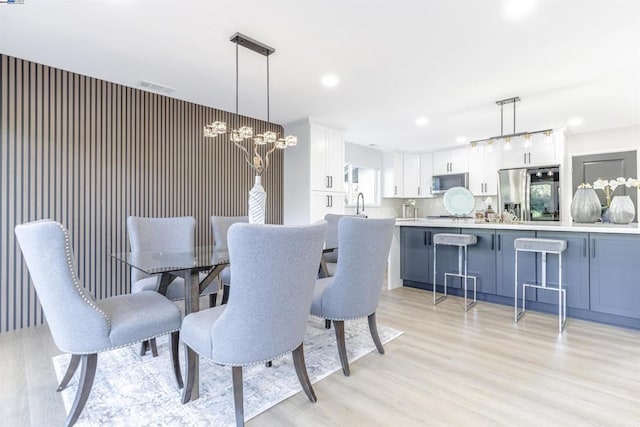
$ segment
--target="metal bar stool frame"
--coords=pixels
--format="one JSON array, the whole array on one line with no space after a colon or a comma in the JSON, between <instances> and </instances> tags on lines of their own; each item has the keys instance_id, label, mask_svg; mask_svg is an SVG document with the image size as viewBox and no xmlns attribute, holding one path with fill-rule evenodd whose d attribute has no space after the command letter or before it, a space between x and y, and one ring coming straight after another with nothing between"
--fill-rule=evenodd
<instances>
[{"instance_id":1,"label":"metal bar stool frame","mask_svg":"<svg viewBox=\"0 0 640 427\"><path fill-rule=\"evenodd\" d=\"M562 282L562 251L523 249L515 248L515 278L514 289L515 293L514 304L514 322L517 323L521 317L526 313L526 288L530 287L558 292L558 329L560 334L562 332L566 323L566 289L563 289ZM542 283L541 285L522 282L522 311L518 311L518 252L529 252L542 254L542 266L541 270L542 278ZM547 254L554 254L558 255L559 268L558 269L558 287L547 287Z\"/></svg>"},{"instance_id":2,"label":"metal bar stool frame","mask_svg":"<svg viewBox=\"0 0 640 427\"><path fill-rule=\"evenodd\" d=\"M449 276L464 278L464 300L465 312L466 312L477 303L477 280L476 276L468 275L468 244L437 243L434 235L434 257L433 290L433 304L436 305L447 298L447 280ZM458 247L458 273L445 272L444 277L444 294L439 297L436 296L437 259L437 248L438 244ZM468 280L473 279L473 301L468 304ZM463 260L463 252L464 254L464 263ZM463 271L463 263L464 265L464 274Z\"/></svg>"}]
</instances>

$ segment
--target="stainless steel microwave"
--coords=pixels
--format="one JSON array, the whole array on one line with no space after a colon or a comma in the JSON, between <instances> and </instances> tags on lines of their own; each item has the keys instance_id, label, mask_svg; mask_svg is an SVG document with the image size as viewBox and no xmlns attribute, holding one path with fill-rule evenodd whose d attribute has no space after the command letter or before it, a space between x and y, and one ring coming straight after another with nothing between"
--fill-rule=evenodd
<instances>
[{"instance_id":1,"label":"stainless steel microwave","mask_svg":"<svg viewBox=\"0 0 640 427\"><path fill-rule=\"evenodd\" d=\"M442 194L451 188L456 187L463 187L468 189L469 185L469 178L468 173L456 173L458 174L435 175L432 178L432 194Z\"/></svg>"}]
</instances>

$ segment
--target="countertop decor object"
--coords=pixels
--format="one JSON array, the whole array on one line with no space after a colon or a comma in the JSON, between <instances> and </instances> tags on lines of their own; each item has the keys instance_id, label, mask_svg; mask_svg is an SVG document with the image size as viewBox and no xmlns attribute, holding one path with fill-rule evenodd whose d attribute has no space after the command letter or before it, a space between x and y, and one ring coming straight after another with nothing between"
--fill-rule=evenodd
<instances>
[{"instance_id":1,"label":"countertop decor object","mask_svg":"<svg viewBox=\"0 0 640 427\"><path fill-rule=\"evenodd\" d=\"M236 63L236 70L235 128L231 130L228 137L243 153L246 161L256 174L254 187L249 192L249 223L265 224L266 193L261 184L261 175L269 168L269 156L277 149L283 149L297 145L297 137L292 135L279 138L277 133L272 131L266 131L262 134L255 134L252 127L240 124L240 117L238 113L238 89L239 85L238 60L239 45L267 57L267 69L266 73L267 87L267 123L270 124L269 56L274 53L275 49L240 33L235 33L229 40L235 44ZM204 127L204 137L216 137L227 133L227 123L220 121L215 121ZM249 142L248 146L244 146L245 142Z\"/></svg>"},{"instance_id":2,"label":"countertop decor object","mask_svg":"<svg viewBox=\"0 0 640 427\"><path fill-rule=\"evenodd\" d=\"M632 222L635 217L635 208L630 196L626 195L614 196L613 199L608 210L608 216L611 222L615 224L628 224Z\"/></svg>"},{"instance_id":3,"label":"countertop decor object","mask_svg":"<svg viewBox=\"0 0 640 427\"><path fill-rule=\"evenodd\" d=\"M629 178L619 177L614 180L607 180L600 178L593 183L593 189L603 190L606 200L606 207L610 206L612 201L611 197L617 188L624 186L628 188L635 187L640 189L640 180L633 178Z\"/></svg>"},{"instance_id":4,"label":"countertop decor object","mask_svg":"<svg viewBox=\"0 0 640 427\"><path fill-rule=\"evenodd\" d=\"M474 210L475 204L475 200L472 193L464 187L453 187L445 192L443 199L443 204L448 213L456 217L464 217L469 215Z\"/></svg>"},{"instance_id":5,"label":"countertop decor object","mask_svg":"<svg viewBox=\"0 0 640 427\"><path fill-rule=\"evenodd\" d=\"M600 201L594 189L588 184L581 184L575 193L572 200L570 209L573 220L577 223L594 223L600 219L601 213L601 208Z\"/></svg>"}]
</instances>

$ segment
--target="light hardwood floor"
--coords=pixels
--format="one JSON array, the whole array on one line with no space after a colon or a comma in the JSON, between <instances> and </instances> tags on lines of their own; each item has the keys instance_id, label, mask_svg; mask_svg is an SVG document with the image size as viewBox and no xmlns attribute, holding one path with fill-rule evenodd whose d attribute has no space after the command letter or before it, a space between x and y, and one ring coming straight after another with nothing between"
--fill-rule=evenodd
<instances>
[{"instance_id":1,"label":"light hardwood floor","mask_svg":"<svg viewBox=\"0 0 640 427\"><path fill-rule=\"evenodd\" d=\"M385 346L386 354L371 353L351 365L351 377L344 377L340 371L314 385L319 402L311 404L301 392L248 422L248 426L396 426L435 425L494 426L498 425L617 426L640 426L640 332L569 319L564 334L557 334L557 317L529 312L517 325L513 323L513 308L481 302L465 315L461 298L452 297L435 307L431 303L431 292L401 287L392 291L382 291L377 322L402 330L404 334ZM0 426L40 426L61 425L65 417L61 397L55 392L56 382L50 358L58 353L45 326L0 335Z\"/></svg>"}]
</instances>

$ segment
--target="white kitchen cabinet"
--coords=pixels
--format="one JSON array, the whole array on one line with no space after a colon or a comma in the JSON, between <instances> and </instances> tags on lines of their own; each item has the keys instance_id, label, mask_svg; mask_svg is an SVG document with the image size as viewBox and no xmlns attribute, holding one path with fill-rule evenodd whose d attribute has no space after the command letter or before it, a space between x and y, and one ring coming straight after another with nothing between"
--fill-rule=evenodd
<instances>
[{"instance_id":1,"label":"white kitchen cabinet","mask_svg":"<svg viewBox=\"0 0 640 427\"><path fill-rule=\"evenodd\" d=\"M310 191L310 214L309 221L314 222L323 219L327 213L342 214L344 213L345 201L345 197L344 193L331 192L325 191Z\"/></svg>"},{"instance_id":2,"label":"white kitchen cabinet","mask_svg":"<svg viewBox=\"0 0 640 427\"><path fill-rule=\"evenodd\" d=\"M298 145L284 150L283 181L283 209L284 224L306 224L323 218L326 213L344 213L344 145L343 132L307 118L284 126L285 134L297 135Z\"/></svg>"},{"instance_id":3,"label":"white kitchen cabinet","mask_svg":"<svg viewBox=\"0 0 640 427\"><path fill-rule=\"evenodd\" d=\"M435 152L433 154L433 175L441 175L453 173L461 173L468 172L469 166L469 149L466 147L457 149Z\"/></svg>"},{"instance_id":4,"label":"white kitchen cabinet","mask_svg":"<svg viewBox=\"0 0 640 427\"><path fill-rule=\"evenodd\" d=\"M310 124L310 166L309 170L310 176L310 189L320 191L343 191L344 187L343 171L344 165L344 149L343 132L320 125Z\"/></svg>"},{"instance_id":5,"label":"white kitchen cabinet","mask_svg":"<svg viewBox=\"0 0 640 427\"><path fill-rule=\"evenodd\" d=\"M420 182L421 178L420 174L421 170L420 159L420 154L403 154L403 193L404 197L410 197L414 198L420 196Z\"/></svg>"},{"instance_id":6,"label":"white kitchen cabinet","mask_svg":"<svg viewBox=\"0 0 640 427\"><path fill-rule=\"evenodd\" d=\"M400 153L387 152L383 154L383 197L403 197L404 193L404 189L403 185L404 179L404 155Z\"/></svg>"},{"instance_id":7,"label":"white kitchen cabinet","mask_svg":"<svg viewBox=\"0 0 640 427\"><path fill-rule=\"evenodd\" d=\"M420 155L420 196L425 197L432 196L432 188L433 166L433 153L424 153Z\"/></svg>"},{"instance_id":8,"label":"white kitchen cabinet","mask_svg":"<svg viewBox=\"0 0 640 427\"><path fill-rule=\"evenodd\" d=\"M545 142L542 138L537 138L533 137L529 142L531 144L525 144L525 140L521 138L511 142L509 149L504 149L505 144L501 143L504 154L503 168L511 168L535 166L545 166L559 163L561 159L556 159L556 150L555 143L552 139Z\"/></svg>"},{"instance_id":9,"label":"white kitchen cabinet","mask_svg":"<svg viewBox=\"0 0 640 427\"><path fill-rule=\"evenodd\" d=\"M501 150L494 147L484 146L477 146L469 150L469 190L475 195L493 195L497 194L497 171L501 168L502 160L502 154Z\"/></svg>"}]
</instances>

